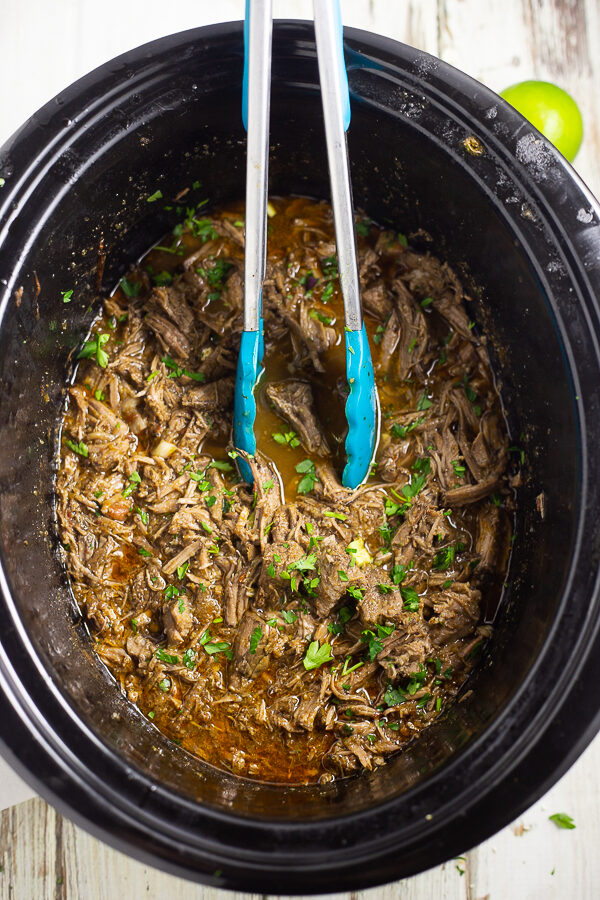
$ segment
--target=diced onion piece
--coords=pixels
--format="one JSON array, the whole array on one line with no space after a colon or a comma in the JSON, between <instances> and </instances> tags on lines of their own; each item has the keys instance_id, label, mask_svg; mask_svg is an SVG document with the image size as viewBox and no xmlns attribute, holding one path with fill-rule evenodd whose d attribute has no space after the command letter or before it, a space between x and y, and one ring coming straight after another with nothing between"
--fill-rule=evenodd
<instances>
[{"instance_id":1,"label":"diced onion piece","mask_svg":"<svg viewBox=\"0 0 600 900\"><path fill-rule=\"evenodd\" d=\"M267 205L267 215L270 219L276 215L276 211L275 207L270 203L272 202L268 202Z\"/></svg>"},{"instance_id":2,"label":"diced onion piece","mask_svg":"<svg viewBox=\"0 0 600 900\"><path fill-rule=\"evenodd\" d=\"M153 457L167 458L171 456L177 449L176 445L170 442L163 439L164 440L160 440L158 444L152 452Z\"/></svg>"},{"instance_id":3,"label":"diced onion piece","mask_svg":"<svg viewBox=\"0 0 600 900\"><path fill-rule=\"evenodd\" d=\"M354 559L357 566L361 567L372 563L372 558L366 549L362 538L358 538L349 544L347 550L352 551L352 556Z\"/></svg>"}]
</instances>

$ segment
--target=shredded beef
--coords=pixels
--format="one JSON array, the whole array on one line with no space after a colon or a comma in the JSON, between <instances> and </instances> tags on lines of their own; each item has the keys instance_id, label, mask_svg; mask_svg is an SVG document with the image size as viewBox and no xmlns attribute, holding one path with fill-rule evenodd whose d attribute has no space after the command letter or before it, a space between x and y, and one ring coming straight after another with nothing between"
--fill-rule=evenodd
<instances>
[{"instance_id":1,"label":"shredded beef","mask_svg":"<svg viewBox=\"0 0 600 900\"><path fill-rule=\"evenodd\" d=\"M57 490L58 523L73 591L86 613L98 653L130 700L162 731L205 760L248 778L309 783L378 767L442 713L462 686L491 630L481 616L496 603L510 544L507 434L484 345L469 318L463 287L446 263L412 250L409 239L363 221L358 252L363 303L381 404L381 434L374 467L365 484L352 492L341 485L345 435L344 322L331 212L326 204L293 199L275 201L263 298L265 329L265 376L257 390L256 455L248 458L254 484L241 481L231 434L235 372L243 309L243 211L234 206L218 215L186 206L186 222L141 264L104 305L69 393Z\"/></svg>"}]
</instances>

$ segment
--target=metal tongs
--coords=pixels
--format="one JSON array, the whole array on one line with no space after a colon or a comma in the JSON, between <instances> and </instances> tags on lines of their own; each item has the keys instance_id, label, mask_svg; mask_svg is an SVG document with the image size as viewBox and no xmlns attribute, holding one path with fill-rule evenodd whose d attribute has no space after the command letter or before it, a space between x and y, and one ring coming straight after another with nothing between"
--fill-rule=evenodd
<instances>
[{"instance_id":1,"label":"metal tongs","mask_svg":"<svg viewBox=\"0 0 600 900\"><path fill-rule=\"evenodd\" d=\"M350 100L343 50L343 37L339 0L314 0L314 21L338 259L338 267L344 304L346 348L346 367L349 392L345 408L348 430L345 446L347 459L342 478L343 486L355 489L367 478L375 447L378 407L371 354L362 316L346 133L350 122ZM256 414L254 390L261 372L264 347L262 309L262 293L266 264L270 85L271 76L272 0L246 0L244 31L245 60L243 86L242 115L247 134L247 158L244 295L244 323L237 369L234 408L234 441L236 448L251 456L257 451L254 430ZM252 470L241 455L238 460L241 474L247 482L253 483Z\"/></svg>"}]
</instances>

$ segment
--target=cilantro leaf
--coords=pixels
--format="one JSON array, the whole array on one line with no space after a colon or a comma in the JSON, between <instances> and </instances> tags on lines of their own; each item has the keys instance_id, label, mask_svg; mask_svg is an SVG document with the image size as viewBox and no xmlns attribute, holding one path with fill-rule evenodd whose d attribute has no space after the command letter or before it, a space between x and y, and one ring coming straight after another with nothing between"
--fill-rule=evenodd
<instances>
[{"instance_id":1,"label":"cilantro leaf","mask_svg":"<svg viewBox=\"0 0 600 900\"><path fill-rule=\"evenodd\" d=\"M372 663L383 648L383 644L372 630L364 630L361 635L361 641L367 645L368 658Z\"/></svg>"},{"instance_id":2,"label":"cilantro leaf","mask_svg":"<svg viewBox=\"0 0 600 900\"><path fill-rule=\"evenodd\" d=\"M250 640L250 653L255 655L259 643L263 636L263 632L259 625L257 626L252 633Z\"/></svg>"},{"instance_id":3,"label":"cilantro leaf","mask_svg":"<svg viewBox=\"0 0 600 900\"><path fill-rule=\"evenodd\" d=\"M316 554L313 553L299 559L295 562L288 565L287 570L288 572L296 570L299 571L308 571L316 569Z\"/></svg>"},{"instance_id":4,"label":"cilantro leaf","mask_svg":"<svg viewBox=\"0 0 600 900\"><path fill-rule=\"evenodd\" d=\"M96 361L101 368L106 368L109 360L108 354L102 348L105 343L109 340L109 334L95 334L89 341L85 342L82 349L76 359L91 358L95 357Z\"/></svg>"},{"instance_id":5,"label":"cilantro leaf","mask_svg":"<svg viewBox=\"0 0 600 900\"><path fill-rule=\"evenodd\" d=\"M119 285L126 297L131 298L137 297L139 295L141 288L141 283L139 282L136 283L130 282L124 277L120 280Z\"/></svg>"},{"instance_id":6,"label":"cilantro leaf","mask_svg":"<svg viewBox=\"0 0 600 900\"><path fill-rule=\"evenodd\" d=\"M183 654L183 662L186 667L190 670L195 669L197 656L196 651L189 647Z\"/></svg>"},{"instance_id":7,"label":"cilantro leaf","mask_svg":"<svg viewBox=\"0 0 600 900\"><path fill-rule=\"evenodd\" d=\"M407 574L407 570L405 566L398 564L393 567L390 574L392 580L395 585L399 585L403 581Z\"/></svg>"},{"instance_id":8,"label":"cilantro leaf","mask_svg":"<svg viewBox=\"0 0 600 900\"><path fill-rule=\"evenodd\" d=\"M184 375L194 380L202 383L205 381L205 377L204 373L198 372L196 373L178 366L172 358L171 356L165 355L161 359L166 368L170 370L169 378L180 377Z\"/></svg>"},{"instance_id":9,"label":"cilantro leaf","mask_svg":"<svg viewBox=\"0 0 600 900\"><path fill-rule=\"evenodd\" d=\"M122 496L126 498L136 491L138 487L141 482L141 478L138 472L134 471L128 478L129 484L122 492Z\"/></svg>"},{"instance_id":10,"label":"cilantro leaf","mask_svg":"<svg viewBox=\"0 0 600 900\"><path fill-rule=\"evenodd\" d=\"M565 813L556 813L549 816L549 820L553 821L559 828L567 829L571 830L577 828L571 816Z\"/></svg>"},{"instance_id":11,"label":"cilantro leaf","mask_svg":"<svg viewBox=\"0 0 600 900\"><path fill-rule=\"evenodd\" d=\"M295 468L296 472L303 475L298 485L297 491L301 494L305 494L311 492L314 488L317 478L314 464L310 459L305 459L296 465Z\"/></svg>"},{"instance_id":12,"label":"cilantro leaf","mask_svg":"<svg viewBox=\"0 0 600 900\"><path fill-rule=\"evenodd\" d=\"M212 460L209 464L207 468L214 468L220 471L227 472L233 471L233 467L230 463L226 461Z\"/></svg>"},{"instance_id":13,"label":"cilantro leaf","mask_svg":"<svg viewBox=\"0 0 600 900\"><path fill-rule=\"evenodd\" d=\"M419 597L415 589L409 586L401 586L400 591L404 601L403 607L405 610L413 612L418 611L419 607Z\"/></svg>"},{"instance_id":14,"label":"cilantro leaf","mask_svg":"<svg viewBox=\"0 0 600 900\"><path fill-rule=\"evenodd\" d=\"M278 433L272 433L272 437L277 443L282 444L287 444L290 448L294 449L298 447L300 443L295 431L288 431L290 432Z\"/></svg>"},{"instance_id":15,"label":"cilantro leaf","mask_svg":"<svg viewBox=\"0 0 600 900\"><path fill-rule=\"evenodd\" d=\"M441 571L448 569L454 561L455 557L455 549L453 546L449 546L439 551L434 558L433 565L434 569Z\"/></svg>"},{"instance_id":16,"label":"cilantro leaf","mask_svg":"<svg viewBox=\"0 0 600 900\"><path fill-rule=\"evenodd\" d=\"M161 649L156 651L156 658L165 663L172 665L176 665L180 663L180 659L178 655L170 654L163 650Z\"/></svg>"},{"instance_id":17,"label":"cilantro leaf","mask_svg":"<svg viewBox=\"0 0 600 900\"><path fill-rule=\"evenodd\" d=\"M398 688L394 688L391 684L388 684L384 697L384 702L387 707L390 707L402 704L406 701L406 696L405 692Z\"/></svg>"},{"instance_id":18,"label":"cilantro leaf","mask_svg":"<svg viewBox=\"0 0 600 900\"><path fill-rule=\"evenodd\" d=\"M66 438L65 442L68 448L77 454L87 459L89 455L88 447L82 440L78 443Z\"/></svg>"},{"instance_id":19,"label":"cilantro leaf","mask_svg":"<svg viewBox=\"0 0 600 900\"><path fill-rule=\"evenodd\" d=\"M333 658L330 644L326 643L319 645L319 641L315 640L310 643L303 661L304 666L307 671L318 668L325 663L331 661Z\"/></svg>"}]
</instances>

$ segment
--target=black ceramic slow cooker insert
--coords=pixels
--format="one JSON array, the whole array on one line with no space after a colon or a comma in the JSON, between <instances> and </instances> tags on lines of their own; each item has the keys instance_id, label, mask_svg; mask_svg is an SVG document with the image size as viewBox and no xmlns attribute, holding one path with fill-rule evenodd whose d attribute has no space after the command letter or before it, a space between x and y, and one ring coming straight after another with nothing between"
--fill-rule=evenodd
<instances>
[{"instance_id":1,"label":"black ceramic slow cooker insert","mask_svg":"<svg viewBox=\"0 0 600 900\"><path fill-rule=\"evenodd\" d=\"M242 25L231 23L189 31L145 45L99 68L43 107L0 151L0 410L0 740L3 754L42 796L95 835L146 862L198 881L265 893L306 893L357 889L416 873L475 845L518 815L565 771L599 728L600 650L597 578L600 547L600 381L598 295L600 276L599 206L566 162L522 117L486 88L429 55L365 32L345 29L352 108L349 142L355 203L377 222L392 225L454 266L471 288L470 316L486 335L515 446L524 453L514 549L493 639L463 698L402 754L374 773L321 786L262 785L216 770L173 745L125 699L95 654L62 570L52 519L57 428L74 354L99 305L126 269L175 224L175 214L146 201L158 189L169 199L199 179L214 206L244 196L245 138L241 120ZM307 22L277 22L273 39L270 193L329 197L313 28ZM66 307L60 291L75 290Z\"/></svg>"}]
</instances>

